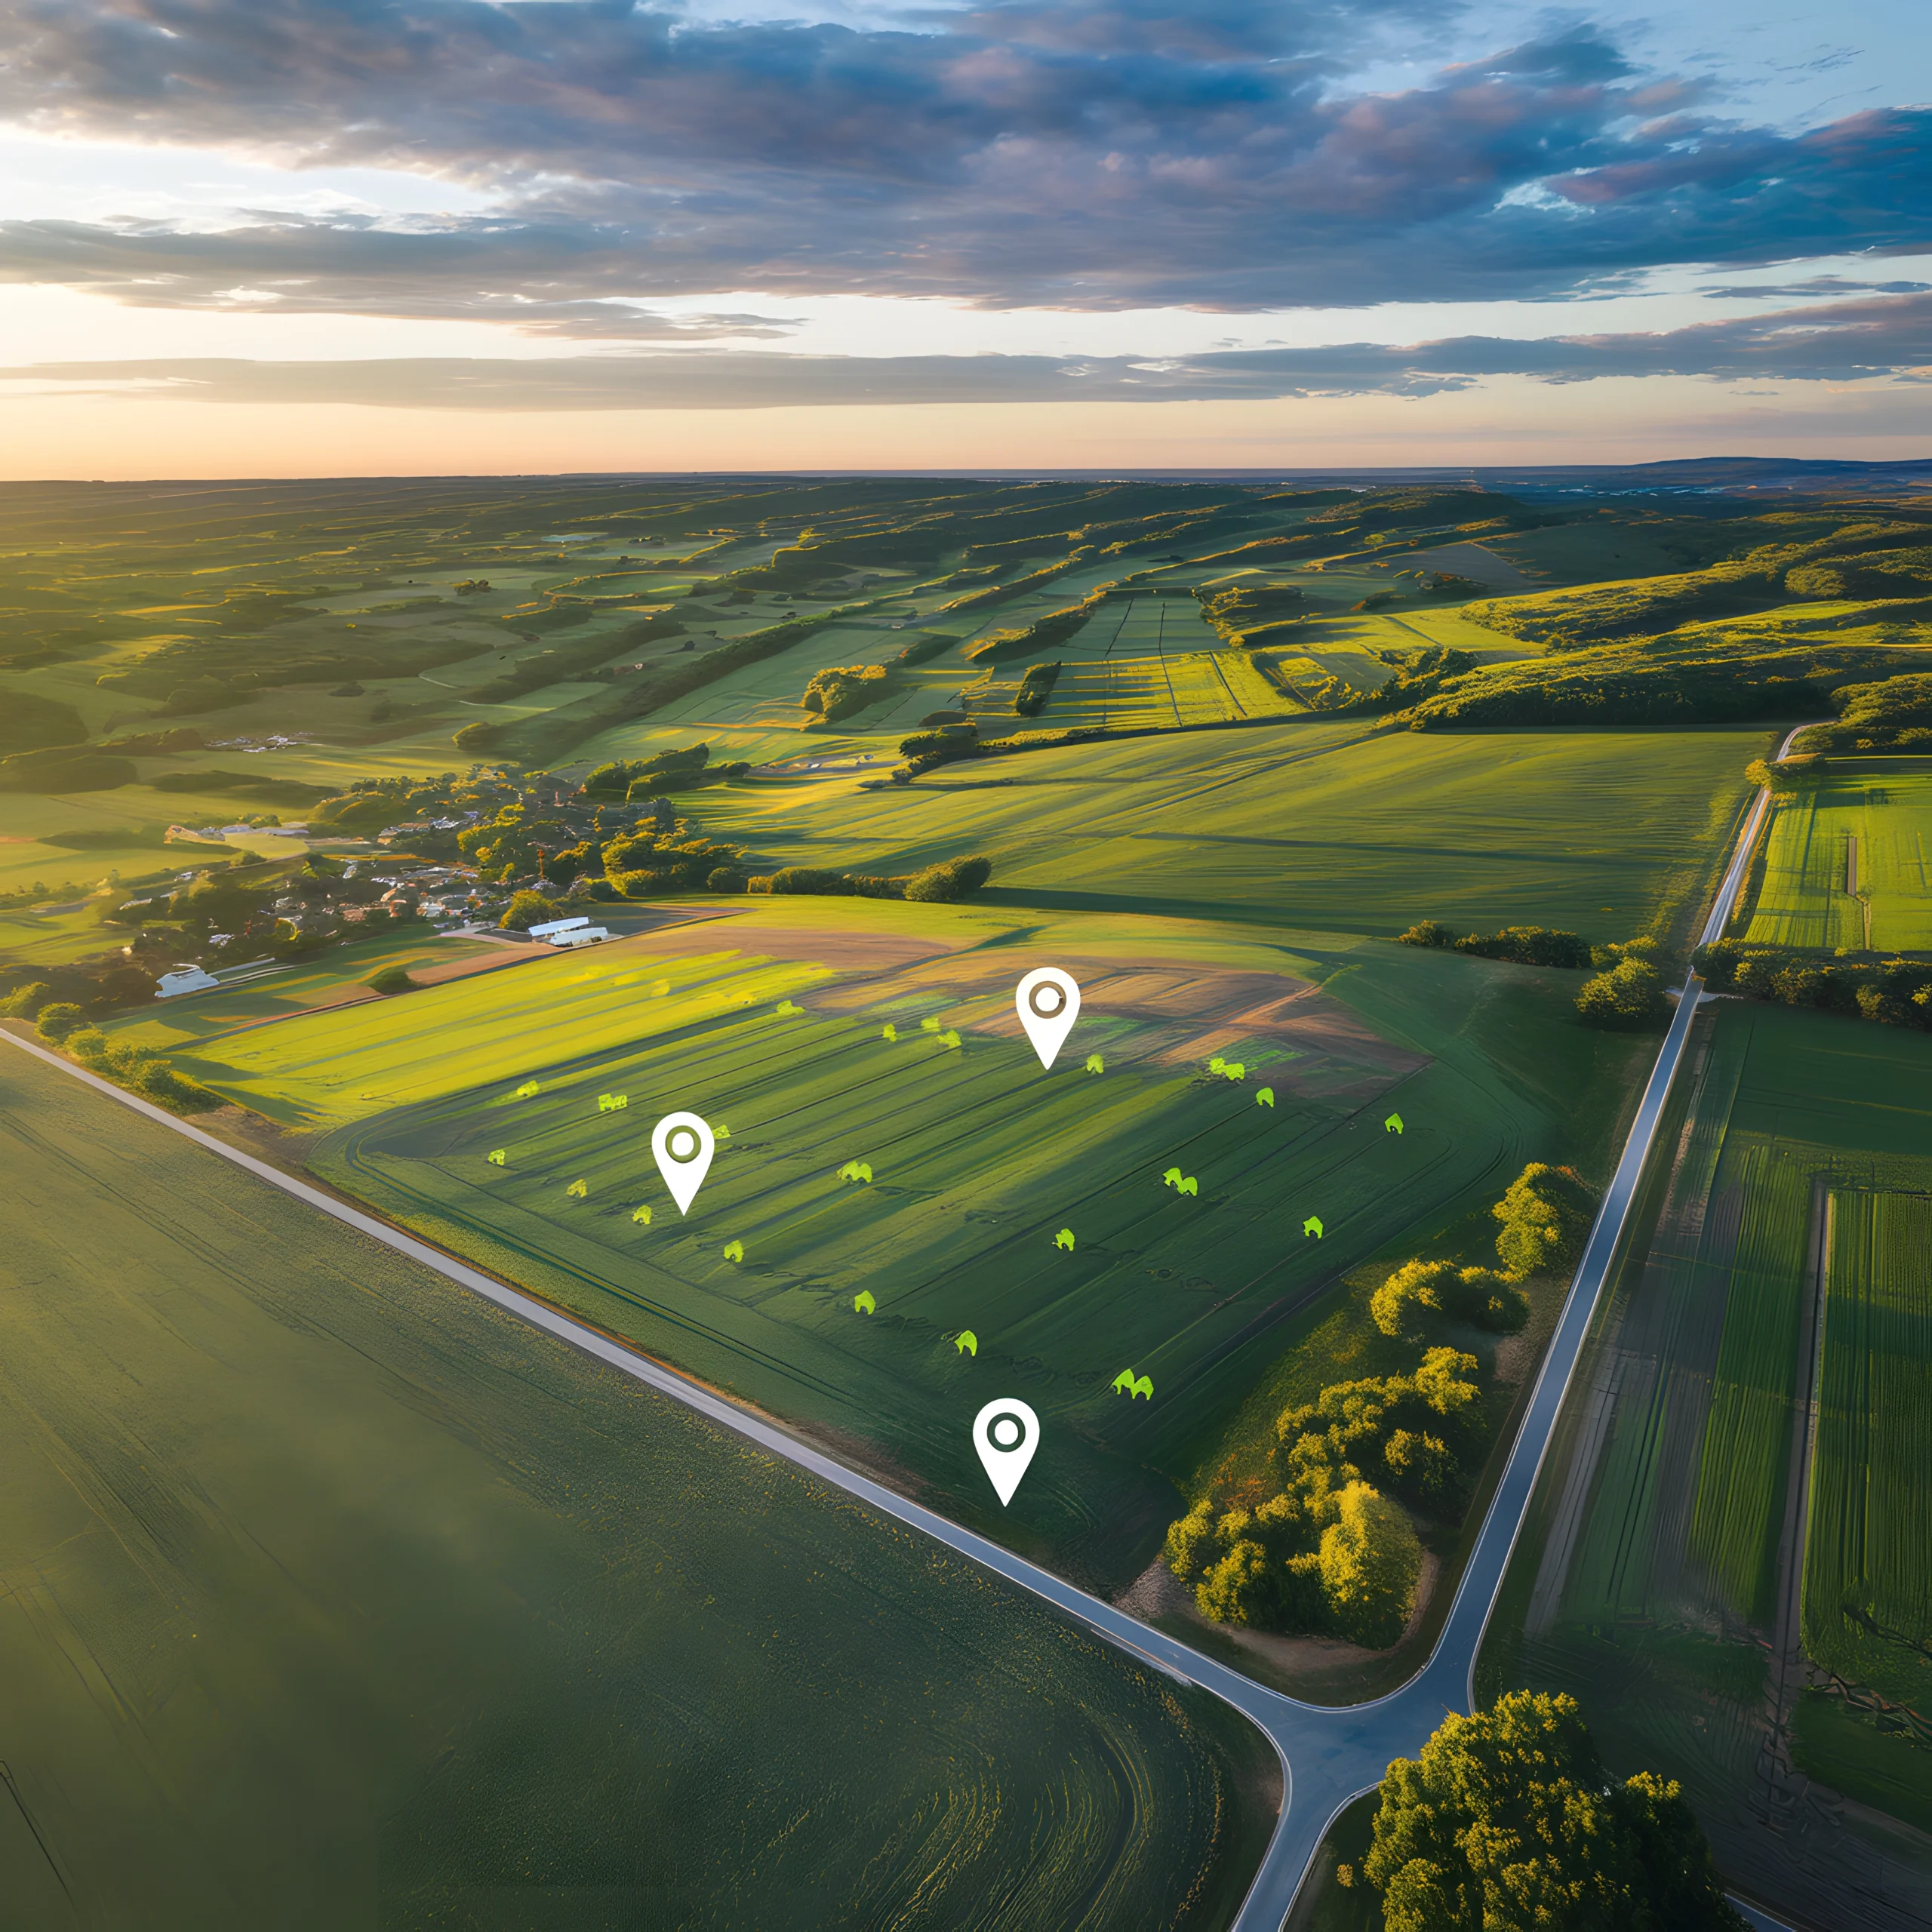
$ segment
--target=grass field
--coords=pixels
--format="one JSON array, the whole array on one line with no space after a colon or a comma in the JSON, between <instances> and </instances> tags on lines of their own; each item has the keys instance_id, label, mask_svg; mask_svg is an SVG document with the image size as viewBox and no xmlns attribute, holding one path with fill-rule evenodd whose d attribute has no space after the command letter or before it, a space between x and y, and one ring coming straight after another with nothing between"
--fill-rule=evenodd
<instances>
[{"instance_id":1,"label":"grass field","mask_svg":"<svg viewBox=\"0 0 1932 1932\"><path fill-rule=\"evenodd\" d=\"M1895 772L1871 766L1838 774L1777 801L1768 833L1763 881L1745 934L1749 942L1798 949L1908 950L1932 949L1932 884L1927 872L1926 836L1932 829L1932 774L1920 760L1900 760Z\"/></svg>"},{"instance_id":2,"label":"grass field","mask_svg":"<svg viewBox=\"0 0 1932 1932\"><path fill-rule=\"evenodd\" d=\"M1291 1336L1277 1326L1356 1263L1417 1228L1487 1204L1530 1157L1595 1157L1641 1044L1577 1029L1567 1009L1574 979L1312 937L1306 950L1155 920L1060 921L868 902L777 902L764 909L405 995L217 1035L179 1057L183 1069L288 1126L333 1131L307 1156L319 1172L431 1234L751 1398L901 1469L957 1512L1088 1577L1123 1583L1143 1567L1205 1443ZM965 1441L972 1407L996 1382L1022 1390L1060 1435L1011 1509L995 1515ZM1050 958L1084 985L1083 1017L1052 1074L1043 1072L1014 1020L1011 988L1028 964ZM665 1195L648 1151L654 1121L685 1107L728 1130L697 1206L681 1220ZM1155 1399L1123 1404L1108 1386L1123 1367L1152 1378ZM1161 1183L1177 1163L1199 1186L1185 1199ZM838 1168L867 1161L872 1184L841 1182ZM1216 1056L1243 1067L1239 1081L1208 1070ZM1407 1131L1381 1125L1398 1098Z\"/></svg>"},{"instance_id":3,"label":"grass field","mask_svg":"<svg viewBox=\"0 0 1932 1932\"><path fill-rule=\"evenodd\" d=\"M1826 1669L1879 1672L1893 1700L1927 1668L1898 1633L1924 1630L1924 1192L1932 1177L1932 1040L1842 1019L1724 1001L1703 1020L1659 1145L1670 1148L1598 1337L1580 1367L1483 1653L1481 1686L1570 1689L1579 1697L1614 1767L1647 1764L1684 1780L1727 1868L1756 1896L1780 1897L1824 1924L1846 1884L1888 1892L1901 1915L1872 1922L1903 1926L1932 1906L1932 1856L1897 1836L1780 1838L1766 1834L1768 1667L1790 1579L1783 1540L1795 1452L1801 1449L1812 1244L1828 1195L1838 1203L1804 1584L1804 1651ZM1831 1700L1829 1709L1798 1699L1788 1746L1797 1767L1881 1814L1917 1820L1894 1801L1901 1774L1932 1781L1932 1752ZM1887 1643L1841 1612L1846 1604L1886 1623Z\"/></svg>"},{"instance_id":4,"label":"grass field","mask_svg":"<svg viewBox=\"0 0 1932 1932\"><path fill-rule=\"evenodd\" d=\"M1224 1706L1130 1663L970 1564L881 1524L854 1504L9 1048L0 1067L8 1241L0 1266L0 1707L11 1801L0 1809L8 1924L37 1928L643 1924L724 1928L940 1924L1007 1928L1225 1925L1268 1829L1265 1746Z\"/></svg>"},{"instance_id":5,"label":"grass field","mask_svg":"<svg viewBox=\"0 0 1932 1932\"><path fill-rule=\"evenodd\" d=\"M909 786L854 794L849 777L703 794L699 808L711 835L740 840L775 860L896 874L959 851L985 851L994 858L993 897L1011 906L1152 912L1389 937L1429 916L1473 930L1525 921L1566 928L1601 940L1682 920L1703 903L1724 840L1747 795L1742 768L1768 746L1764 731L1411 734L1357 720L1307 719L1272 726L1069 748L949 766Z\"/></svg>"},{"instance_id":6,"label":"grass field","mask_svg":"<svg viewBox=\"0 0 1932 1932\"><path fill-rule=\"evenodd\" d=\"M1803 1626L1806 1652L1825 1670L1932 1719L1932 1195L1847 1190L1833 1192L1816 1437L1804 1564ZM1925 1766L1932 1783L1932 1722L1928 1722Z\"/></svg>"}]
</instances>

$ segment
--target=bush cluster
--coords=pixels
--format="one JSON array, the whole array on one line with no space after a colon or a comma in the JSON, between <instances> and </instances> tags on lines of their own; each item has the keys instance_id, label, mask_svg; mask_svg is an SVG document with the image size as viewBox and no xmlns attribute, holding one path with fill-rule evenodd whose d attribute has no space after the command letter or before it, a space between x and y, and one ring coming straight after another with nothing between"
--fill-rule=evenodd
<instances>
[{"instance_id":1,"label":"bush cluster","mask_svg":"<svg viewBox=\"0 0 1932 1932\"><path fill-rule=\"evenodd\" d=\"M1899 958L1868 964L1824 961L1810 955L1722 940L1698 949L1692 962L1709 988L1771 1003L1846 1014L1886 1024L1932 1031L1932 963Z\"/></svg>"},{"instance_id":2,"label":"bush cluster","mask_svg":"<svg viewBox=\"0 0 1932 1932\"><path fill-rule=\"evenodd\" d=\"M752 892L778 895L848 896L900 899L931 903L949 903L966 897L983 885L991 875L992 861L982 855L943 860L913 875L890 877L841 872L827 869L792 866L770 875L753 875L743 886Z\"/></svg>"},{"instance_id":3,"label":"bush cluster","mask_svg":"<svg viewBox=\"0 0 1932 1932\"><path fill-rule=\"evenodd\" d=\"M1277 1417L1266 1473L1201 1497L1168 1531L1164 1557L1172 1574L1192 1587L1202 1616L1234 1625L1336 1635L1374 1648L1395 1642L1412 1611L1420 1548L1408 1516L1379 1487L1436 1515L1459 1514L1489 1438L1475 1357L1441 1344L1426 1346L1411 1372L1338 1383ZM1524 1326L1528 1309L1518 1281L1571 1263L1592 1217L1592 1195L1572 1170L1531 1163L1493 1209L1503 1272L1441 1262L1411 1261L1395 1269L1371 1298L1371 1318L1385 1335L1414 1332L1433 1316L1512 1333Z\"/></svg>"},{"instance_id":4,"label":"bush cluster","mask_svg":"<svg viewBox=\"0 0 1932 1932\"><path fill-rule=\"evenodd\" d=\"M1799 754L1862 753L1920 755L1932 751L1932 673L1906 674L1878 681L1841 686L1832 696L1841 715L1836 722L1813 726L1799 735L1792 749Z\"/></svg>"},{"instance_id":5,"label":"bush cluster","mask_svg":"<svg viewBox=\"0 0 1932 1932\"><path fill-rule=\"evenodd\" d=\"M1509 1277L1480 1267L1459 1267L1452 1262L1412 1260L1398 1268L1371 1297L1371 1318L1383 1334L1394 1336L1420 1327L1423 1314L1466 1321L1500 1332L1511 1333L1521 1330L1527 1318L1528 1302Z\"/></svg>"},{"instance_id":6,"label":"bush cluster","mask_svg":"<svg viewBox=\"0 0 1932 1932\"><path fill-rule=\"evenodd\" d=\"M1595 1197L1573 1168L1531 1162L1491 1211L1501 1226L1495 1249L1510 1275L1518 1278L1558 1270L1574 1263L1595 1214Z\"/></svg>"},{"instance_id":7,"label":"bush cluster","mask_svg":"<svg viewBox=\"0 0 1932 1932\"><path fill-rule=\"evenodd\" d=\"M42 1008L36 1030L45 1041L64 1045L66 1051L92 1072L179 1113L205 1112L225 1104L220 1096L200 1083L177 1072L164 1056L152 1049L118 1041L99 1029L84 1024L81 1008L69 1003L54 1003Z\"/></svg>"},{"instance_id":8,"label":"bush cluster","mask_svg":"<svg viewBox=\"0 0 1932 1932\"><path fill-rule=\"evenodd\" d=\"M589 798L647 799L659 794L690 789L703 782L710 755L708 743L660 754L644 760L615 760L593 768L583 779L581 790Z\"/></svg>"},{"instance_id":9,"label":"bush cluster","mask_svg":"<svg viewBox=\"0 0 1932 1932\"><path fill-rule=\"evenodd\" d=\"M891 684L891 672L884 664L826 668L815 673L806 688L802 700L803 708L832 722L861 711L885 696Z\"/></svg>"},{"instance_id":10,"label":"bush cluster","mask_svg":"<svg viewBox=\"0 0 1932 1932\"><path fill-rule=\"evenodd\" d=\"M1339 1383L1324 1389L1315 1402L1284 1409L1276 1420L1269 1470L1274 1493L1255 1503L1204 1497L1169 1529L1164 1554L1171 1574L1192 1588L1201 1615L1226 1624L1337 1635L1369 1647L1386 1647L1398 1638L1412 1611L1420 1570L1420 1544L1404 1512L1376 1487L1371 1476L1431 1506L1452 1500L1481 1449L1487 1428L1474 1357L1444 1346L1428 1349L1412 1374Z\"/></svg>"},{"instance_id":11,"label":"bush cluster","mask_svg":"<svg viewBox=\"0 0 1932 1932\"><path fill-rule=\"evenodd\" d=\"M1595 962L1606 968L1583 986L1574 1004L1586 1023L1607 1029L1642 1028L1663 1023L1672 1013L1662 969L1663 949L1654 940L1641 939L1596 949Z\"/></svg>"},{"instance_id":12,"label":"bush cluster","mask_svg":"<svg viewBox=\"0 0 1932 1932\"><path fill-rule=\"evenodd\" d=\"M1472 934L1459 935L1438 921L1424 919L1398 937L1397 943L1413 946L1447 949L1510 963L1571 969L1586 969L1593 964L1591 946L1575 933L1534 926L1510 927L1490 935Z\"/></svg>"}]
</instances>

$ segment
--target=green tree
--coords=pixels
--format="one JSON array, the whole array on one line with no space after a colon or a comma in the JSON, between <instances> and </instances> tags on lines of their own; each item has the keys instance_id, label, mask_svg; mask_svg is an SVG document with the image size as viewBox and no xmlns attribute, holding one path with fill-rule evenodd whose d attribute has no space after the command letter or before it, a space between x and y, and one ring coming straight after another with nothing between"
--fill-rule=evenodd
<instances>
[{"instance_id":1,"label":"green tree","mask_svg":"<svg viewBox=\"0 0 1932 1932\"><path fill-rule=\"evenodd\" d=\"M1496 1242L1497 1254L1510 1273L1518 1277L1559 1268L1573 1260L1591 1219L1590 1196L1572 1170L1531 1162L1491 1212L1503 1226Z\"/></svg>"},{"instance_id":2,"label":"green tree","mask_svg":"<svg viewBox=\"0 0 1932 1932\"><path fill-rule=\"evenodd\" d=\"M1586 981L1577 997L1576 1008L1587 1023L1605 1028L1632 1028L1654 1025L1667 1017L1672 1009L1666 995L1662 974L1648 959L1634 955L1623 957L1613 968Z\"/></svg>"},{"instance_id":3,"label":"green tree","mask_svg":"<svg viewBox=\"0 0 1932 1932\"><path fill-rule=\"evenodd\" d=\"M367 977L364 983L377 993L385 995L392 995L414 989L418 983L412 979L406 967L399 963L393 963L380 968Z\"/></svg>"},{"instance_id":4,"label":"green tree","mask_svg":"<svg viewBox=\"0 0 1932 1932\"><path fill-rule=\"evenodd\" d=\"M1337 1624L1349 1640L1372 1648L1386 1647L1397 1640L1411 1612L1421 1567L1420 1545L1404 1512L1365 1482L1351 1483L1337 1500L1335 1520L1323 1531L1318 1554L1321 1589Z\"/></svg>"},{"instance_id":5,"label":"green tree","mask_svg":"<svg viewBox=\"0 0 1932 1932\"><path fill-rule=\"evenodd\" d=\"M1269 1567L1265 1548L1259 1542L1247 1537L1236 1542L1226 1555L1208 1569L1196 1589L1196 1604L1201 1614L1211 1621L1244 1627L1265 1616Z\"/></svg>"},{"instance_id":6,"label":"green tree","mask_svg":"<svg viewBox=\"0 0 1932 1932\"><path fill-rule=\"evenodd\" d=\"M1364 1882L1380 1895L1385 1932L1734 1932L1744 1923L1725 1901L1703 1840L1678 1786L1642 1772L1620 1786L1607 1778L1574 1699L1518 1691L1475 1716L1450 1715L1414 1759L1397 1759L1383 1777L1371 1848L1358 1870L1343 1867L1343 1884Z\"/></svg>"},{"instance_id":7,"label":"green tree","mask_svg":"<svg viewBox=\"0 0 1932 1932\"><path fill-rule=\"evenodd\" d=\"M1214 1534L1214 1513L1211 1500L1203 1498L1188 1513L1171 1524L1164 1543L1164 1558L1172 1574L1183 1584L1195 1582L1216 1548Z\"/></svg>"},{"instance_id":8,"label":"green tree","mask_svg":"<svg viewBox=\"0 0 1932 1932\"><path fill-rule=\"evenodd\" d=\"M531 925L545 923L557 916L558 909L555 902L537 891L526 889L515 893L499 922L503 929L527 931Z\"/></svg>"},{"instance_id":9,"label":"green tree","mask_svg":"<svg viewBox=\"0 0 1932 1932\"><path fill-rule=\"evenodd\" d=\"M1414 1260L1398 1267L1371 1296L1371 1316L1382 1333L1392 1336L1419 1329L1426 1314L1444 1315L1503 1332L1515 1332L1527 1321L1527 1301L1515 1286L1494 1271L1475 1267L1459 1269L1452 1263Z\"/></svg>"},{"instance_id":10,"label":"green tree","mask_svg":"<svg viewBox=\"0 0 1932 1932\"><path fill-rule=\"evenodd\" d=\"M909 900L950 903L968 896L983 885L991 876L992 861L983 855L944 860L912 876L905 884L904 896Z\"/></svg>"},{"instance_id":11,"label":"green tree","mask_svg":"<svg viewBox=\"0 0 1932 1932\"><path fill-rule=\"evenodd\" d=\"M40 1008L35 1029L40 1038L50 1043L59 1044L82 1026L84 1017L82 1010L76 1003L63 1001L50 1003Z\"/></svg>"},{"instance_id":12,"label":"green tree","mask_svg":"<svg viewBox=\"0 0 1932 1932\"><path fill-rule=\"evenodd\" d=\"M14 989L0 1005L0 1017L35 1018L52 998L53 988L45 981L32 981Z\"/></svg>"}]
</instances>

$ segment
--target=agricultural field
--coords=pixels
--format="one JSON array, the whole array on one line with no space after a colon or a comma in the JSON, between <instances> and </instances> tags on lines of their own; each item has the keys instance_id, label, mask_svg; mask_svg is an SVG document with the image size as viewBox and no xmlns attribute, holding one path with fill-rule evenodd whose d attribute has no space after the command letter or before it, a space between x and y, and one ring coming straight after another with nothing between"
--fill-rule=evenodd
<instances>
[{"instance_id":1,"label":"agricultural field","mask_svg":"<svg viewBox=\"0 0 1932 1932\"><path fill-rule=\"evenodd\" d=\"M1130 910L1389 937L1432 915L1471 930L1533 921L1577 931L1596 940L1683 921L1708 891L1716 859L1748 795L1743 766L1776 747L1770 731L1412 735L1361 719L1308 719L1278 730L1261 728L1096 744L949 766L909 786L854 792L847 774L695 795L693 805L712 835L740 841L776 863L847 864L856 870L897 874L962 849L986 852L995 861L993 897L1004 906L1103 912Z\"/></svg>"},{"instance_id":2,"label":"agricultural field","mask_svg":"<svg viewBox=\"0 0 1932 1932\"><path fill-rule=\"evenodd\" d=\"M1932 772L1921 759L1899 758L1836 764L1814 782L1777 799L1767 834L1761 880L1743 935L1747 942L1796 950L1932 951L1932 881L1927 871L1926 838L1932 827Z\"/></svg>"},{"instance_id":3,"label":"agricultural field","mask_svg":"<svg viewBox=\"0 0 1932 1932\"><path fill-rule=\"evenodd\" d=\"M1570 1688L1579 1697L1611 1763L1644 1761L1684 1780L1724 1864L1752 1892L1829 1923L1835 1890L1882 1894L1874 1925L1919 1924L1932 1906L1932 1855L1897 1821L1923 1827L1932 1766L1924 1718L1927 1192L1932 1181L1932 1041L1847 1020L1725 1001L1703 1020L1661 1145L1672 1149L1573 1392L1483 1655L1486 1685ZM1816 1446L1807 1437L1814 1357L1818 1364Z\"/></svg>"},{"instance_id":4,"label":"agricultural field","mask_svg":"<svg viewBox=\"0 0 1932 1932\"><path fill-rule=\"evenodd\" d=\"M9 1048L0 1063L0 1134L14 1214L0 1272L0 1428L8 1478L0 1506L0 1686L10 1802L0 1810L10 1923L38 1927L547 1923L811 1928L932 1915L980 1927L1226 1926L1252 1872L1276 1802L1259 1737L1215 1700L1136 1665L972 1565L897 1532L801 1475Z\"/></svg>"},{"instance_id":5,"label":"agricultural field","mask_svg":"<svg viewBox=\"0 0 1932 1932\"><path fill-rule=\"evenodd\" d=\"M1577 1029L1567 1009L1571 979L1331 937L1289 944L1179 922L776 899L763 908L408 995L217 1035L176 1055L182 1069L291 1130L314 1171L438 1239L915 1483L945 1508L1084 1577L1121 1587L1145 1567L1208 1438L1281 1345L1278 1325L1407 1231L1485 1206L1531 1157L1596 1158L1641 1045ZM972 1409L995 1383L1023 1389L1057 1438L1011 1509L994 1515L964 1441ZM1045 959L1075 973L1083 1017L1050 1075L1021 1037L1011 1007L1015 977ZM719 1152L691 1215L678 1217L651 1164L651 1123L686 1108L713 1122ZM1151 1380L1151 1399L1121 1401L1110 1386L1123 1367Z\"/></svg>"},{"instance_id":6,"label":"agricultural field","mask_svg":"<svg viewBox=\"0 0 1932 1932\"><path fill-rule=\"evenodd\" d=\"M1866 1709L1909 1709L1920 1716L1916 1742L1932 1751L1932 1194L1846 1188L1833 1189L1829 1201L1814 1453L1803 1577L1803 1640L1807 1656L1831 1678L1874 1694Z\"/></svg>"}]
</instances>

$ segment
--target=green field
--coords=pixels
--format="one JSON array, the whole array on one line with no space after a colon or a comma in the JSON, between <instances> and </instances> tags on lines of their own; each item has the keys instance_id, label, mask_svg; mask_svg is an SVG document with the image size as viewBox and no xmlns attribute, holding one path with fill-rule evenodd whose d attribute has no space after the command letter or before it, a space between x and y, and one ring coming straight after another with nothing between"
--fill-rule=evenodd
<instances>
[{"instance_id":1,"label":"green field","mask_svg":"<svg viewBox=\"0 0 1932 1932\"><path fill-rule=\"evenodd\" d=\"M986 851L995 860L993 897L1009 906L1261 921L1287 929L1393 935L1429 916L1471 929L1534 921L1607 939L1687 920L1703 903L1736 814L1748 795L1742 768L1767 749L1770 734L1756 730L1569 734L1554 731L1419 736L1356 719L1309 720L1072 748L949 765L907 786L854 793L849 777L743 787L699 797L706 829L785 863L847 864L858 870L900 873L961 850Z\"/></svg>"},{"instance_id":2,"label":"green field","mask_svg":"<svg viewBox=\"0 0 1932 1932\"><path fill-rule=\"evenodd\" d=\"M1927 874L1926 835L1932 828L1932 775L1918 759L1900 759L1896 771L1872 764L1836 772L1777 801L1767 839L1763 879L1744 935L1748 942L1795 949L1918 951L1932 949L1932 882Z\"/></svg>"},{"instance_id":3,"label":"green field","mask_svg":"<svg viewBox=\"0 0 1932 1932\"><path fill-rule=\"evenodd\" d=\"M1816 1435L1803 1581L1804 1640L1807 1654L1833 1676L1876 1693L1888 1703L1932 1716L1932 1195L1844 1190L1832 1193ZM1927 1777L1932 1780L1932 1721L1926 1724Z\"/></svg>"},{"instance_id":4,"label":"green field","mask_svg":"<svg viewBox=\"0 0 1932 1932\"><path fill-rule=\"evenodd\" d=\"M1567 1009L1574 980L1342 939L1287 946L1165 921L1063 919L1046 932L1021 915L857 902L768 901L758 910L358 1007L323 1011L213 1038L179 1056L183 1069L292 1128L331 1131L304 1154L318 1171L441 1241L914 1480L947 1509L1092 1579L1122 1585L1145 1565L1204 1445L1282 1346L1277 1325L1371 1254L1492 1200L1529 1158L1596 1158L1643 1044L1578 1029ZM965 1442L973 1407L996 1383L1022 1389L1060 1436L1009 1511L995 1512ZM1015 978L1043 958L1073 970L1085 989L1084 1016L1052 1074L1043 1073L1011 1014ZM652 1122L685 1107L729 1131L697 1206L681 1220L663 1192L648 1151ZM1152 1402L1122 1401L1108 1384L1124 1367L1152 1379ZM1161 1182L1177 1163L1199 1185L1186 1199ZM872 1165L871 1184L839 1180L851 1160ZM1208 1070L1214 1057L1241 1065L1238 1081ZM1407 1131L1383 1131L1393 1101Z\"/></svg>"},{"instance_id":5,"label":"green field","mask_svg":"<svg viewBox=\"0 0 1932 1932\"><path fill-rule=\"evenodd\" d=\"M1010 1928L1225 1925L1272 1821L1259 1736L1214 1700L1139 1668L981 1572L255 1181L26 1056L5 1050L0 1109L10 1204L1 1281L0 1698L9 1799L0 1812L8 1924L38 1928L643 1924L725 1928L933 1923Z\"/></svg>"},{"instance_id":6,"label":"green field","mask_svg":"<svg viewBox=\"0 0 1932 1932\"><path fill-rule=\"evenodd\" d=\"M1932 1856L1876 1822L1855 1842L1841 1833L1801 1844L1763 1832L1764 1807L1791 1802L1789 1775L1767 1796L1764 1753L1785 1760L1875 1813L1921 1823L1924 1809L1898 1802L1901 1782L1932 1786L1932 1746L1898 1709L1924 1710L1926 1606L1924 1197L1932 1171L1932 1040L1844 1019L1725 1001L1702 1020L1659 1146L1669 1148L1598 1336L1580 1366L1483 1654L1481 1684L1570 1689L1578 1696L1612 1765L1648 1764L1684 1780L1727 1870L1756 1896L1776 1896L1828 1924L1834 1887L1879 1882L1915 1910L1932 1909ZM1804 1456L1815 1244L1829 1201L1834 1224L1800 1627L1788 1620L1798 1595L1786 1535L1792 1480ZM1808 1663L1839 1676L1843 1700L1804 1690ZM1802 1638L1789 1673L1779 1675L1777 1644Z\"/></svg>"}]
</instances>

